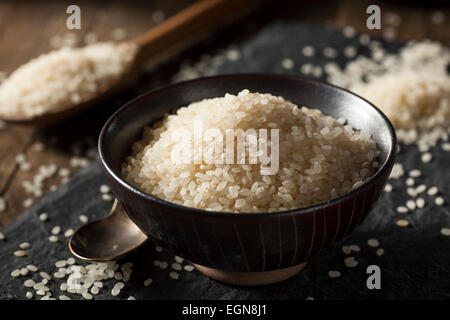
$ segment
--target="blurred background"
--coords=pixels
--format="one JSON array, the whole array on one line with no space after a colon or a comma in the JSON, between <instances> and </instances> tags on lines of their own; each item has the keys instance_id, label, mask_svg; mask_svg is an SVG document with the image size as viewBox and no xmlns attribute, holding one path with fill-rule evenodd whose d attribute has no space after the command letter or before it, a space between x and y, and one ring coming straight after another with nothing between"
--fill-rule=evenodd
<instances>
[{"instance_id":1,"label":"blurred background","mask_svg":"<svg viewBox=\"0 0 450 320\"><path fill-rule=\"evenodd\" d=\"M170 82L201 76L211 65L222 59L239 59L239 46L269 22L277 20L295 21L308 24L329 25L338 28L352 27L355 31L402 42L428 38L450 45L450 9L448 1L357 1L351 0L329 1L271 1L234 24L222 29L153 69L146 70L140 81L141 85L115 97L100 107L82 114L61 124L46 128L0 122L0 228L8 224L45 194L54 190L96 157L96 140L101 127L109 115L124 103L139 94ZM119 41L131 39L156 26L195 2L194 0L110 1L14 1L2 0L0 4L0 81L21 65L43 53L66 46L77 47L100 41ZM42 193L28 193L24 185L33 180L37 173L50 166L56 166L56 173L44 179ZM366 25L366 8L372 4L377 4L381 7L383 28L379 30L367 30ZM66 27L66 7L76 3L81 9L81 30L69 31Z\"/></svg>"}]
</instances>

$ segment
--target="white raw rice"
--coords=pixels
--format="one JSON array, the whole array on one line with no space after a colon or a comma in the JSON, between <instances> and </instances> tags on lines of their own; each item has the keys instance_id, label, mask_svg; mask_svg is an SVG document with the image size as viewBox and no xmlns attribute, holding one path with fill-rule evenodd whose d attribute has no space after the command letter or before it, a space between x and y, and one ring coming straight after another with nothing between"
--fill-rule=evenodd
<instances>
[{"instance_id":1,"label":"white raw rice","mask_svg":"<svg viewBox=\"0 0 450 320\"><path fill-rule=\"evenodd\" d=\"M331 47L325 47L323 51L323 55L328 58L335 58L338 54L337 50Z\"/></svg>"},{"instance_id":2,"label":"white raw rice","mask_svg":"<svg viewBox=\"0 0 450 320\"><path fill-rule=\"evenodd\" d=\"M417 169L412 169L414 170L409 171L409 175L414 178L420 177L421 175L421 171Z\"/></svg>"},{"instance_id":3,"label":"white raw rice","mask_svg":"<svg viewBox=\"0 0 450 320\"><path fill-rule=\"evenodd\" d=\"M152 285L153 280L150 278L146 279L144 282L144 286L146 286L146 287L150 285L151 283Z\"/></svg>"},{"instance_id":4,"label":"white raw rice","mask_svg":"<svg viewBox=\"0 0 450 320\"><path fill-rule=\"evenodd\" d=\"M88 100L113 86L128 69L136 53L136 45L129 44L97 43L81 48L63 48L43 55L30 61L13 72L0 86L0 115L6 117L31 117L50 112L51 113L69 108L73 105Z\"/></svg>"},{"instance_id":5,"label":"white raw rice","mask_svg":"<svg viewBox=\"0 0 450 320\"><path fill-rule=\"evenodd\" d=\"M103 192L102 197L103 201L110 202L114 200L112 199L114 199L112 195L104 193Z\"/></svg>"},{"instance_id":6,"label":"white raw rice","mask_svg":"<svg viewBox=\"0 0 450 320\"><path fill-rule=\"evenodd\" d=\"M404 219L400 219L398 220L397 220L396 224L398 225L396 226L403 227L407 227L409 225L409 221Z\"/></svg>"},{"instance_id":7,"label":"white raw rice","mask_svg":"<svg viewBox=\"0 0 450 320\"><path fill-rule=\"evenodd\" d=\"M399 54L389 54L375 42L371 42L372 59L361 56L347 64L344 70L329 72L328 82L348 88L371 101L388 116L395 126L399 140L406 143L417 143L423 152L436 144L439 139L448 137L447 129L450 125L450 77L446 70L450 62L450 51L439 43L426 40L419 42L411 42L401 49Z\"/></svg>"},{"instance_id":8,"label":"white raw rice","mask_svg":"<svg viewBox=\"0 0 450 320\"><path fill-rule=\"evenodd\" d=\"M352 254L351 253L352 251L350 247L348 246L342 246L342 252L346 255Z\"/></svg>"},{"instance_id":9,"label":"white raw rice","mask_svg":"<svg viewBox=\"0 0 450 320\"><path fill-rule=\"evenodd\" d=\"M182 266L178 263L172 263L171 266L171 268L177 271L181 271L182 270Z\"/></svg>"},{"instance_id":10,"label":"white raw rice","mask_svg":"<svg viewBox=\"0 0 450 320\"><path fill-rule=\"evenodd\" d=\"M302 54L308 57L310 57L314 55L315 53L315 48L311 46L305 46L302 50Z\"/></svg>"},{"instance_id":11,"label":"white raw rice","mask_svg":"<svg viewBox=\"0 0 450 320\"><path fill-rule=\"evenodd\" d=\"M116 296L120 294L120 290L115 288L114 287L111 291L111 295L114 296Z\"/></svg>"},{"instance_id":12,"label":"white raw rice","mask_svg":"<svg viewBox=\"0 0 450 320\"><path fill-rule=\"evenodd\" d=\"M74 230L73 229L69 229L65 231L64 234L65 237L70 237L74 234Z\"/></svg>"},{"instance_id":13,"label":"white raw rice","mask_svg":"<svg viewBox=\"0 0 450 320\"><path fill-rule=\"evenodd\" d=\"M33 204L34 200L32 198L28 198L23 201L23 206L27 208L31 207Z\"/></svg>"},{"instance_id":14,"label":"white raw rice","mask_svg":"<svg viewBox=\"0 0 450 320\"><path fill-rule=\"evenodd\" d=\"M9 274L13 277L19 277L17 276L21 275L20 269L16 269L14 270Z\"/></svg>"},{"instance_id":15,"label":"white raw rice","mask_svg":"<svg viewBox=\"0 0 450 320\"><path fill-rule=\"evenodd\" d=\"M431 196L436 195L438 192L439 191L437 187L435 186L430 187L427 191L427 194Z\"/></svg>"},{"instance_id":16,"label":"white raw rice","mask_svg":"<svg viewBox=\"0 0 450 320\"><path fill-rule=\"evenodd\" d=\"M442 150L446 151L450 151L450 143L448 142L443 142L441 146Z\"/></svg>"},{"instance_id":17,"label":"white raw rice","mask_svg":"<svg viewBox=\"0 0 450 320\"><path fill-rule=\"evenodd\" d=\"M376 239L369 239L367 242L369 246L374 247L378 247L379 245L379 241Z\"/></svg>"},{"instance_id":18,"label":"white raw rice","mask_svg":"<svg viewBox=\"0 0 450 320\"><path fill-rule=\"evenodd\" d=\"M314 66L310 63L306 63L301 66L300 71L304 74L311 74L313 72L314 68Z\"/></svg>"},{"instance_id":19,"label":"white raw rice","mask_svg":"<svg viewBox=\"0 0 450 320\"><path fill-rule=\"evenodd\" d=\"M432 159L432 154L428 152L426 152L421 155L421 161L424 163L429 163Z\"/></svg>"},{"instance_id":20,"label":"white raw rice","mask_svg":"<svg viewBox=\"0 0 450 320\"><path fill-rule=\"evenodd\" d=\"M31 246L29 242L24 242L22 243L18 246L22 249L27 249L31 247Z\"/></svg>"},{"instance_id":21,"label":"white raw rice","mask_svg":"<svg viewBox=\"0 0 450 320\"><path fill-rule=\"evenodd\" d=\"M51 277L48 273L44 272L40 272L40 276L44 279L49 280L51 279Z\"/></svg>"},{"instance_id":22,"label":"white raw rice","mask_svg":"<svg viewBox=\"0 0 450 320\"><path fill-rule=\"evenodd\" d=\"M184 258L178 256L174 256L174 259L176 262L181 264L184 260Z\"/></svg>"},{"instance_id":23,"label":"white raw rice","mask_svg":"<svg viewBox=\"0 0 450 320\"><path fill-rule=\"evenodd\" d=\"M357 48L353 46L348 46L344 48L344 55L348 58L352 58L356 56L357 52Z\"/></svg>"},{"instance_id":24,"label":"white raw rice","mask_svg":"<svg viewBox=\"0 0 450 320\"><path fill-rule=\"evenodd\" d=\"M26 255L26 252L22 250L18 250L14 252L14 255L18 257L22 257Z\"/></svg>"},{"instance_id":25,"label":"white raw rice","mask_svg":"<svg viewBox=\"0 0 450 320\"><path fill-rule=\"evenodd\" d=\"M414 210L416 207L416 201L409 199L411 200L407 200L406 203L406 205L409 210Z\"/></svg>"},{"instance_id":26,"label":"white raw rice","mask_svg":"<svg viewBox=\"0 0 450 320\"><path fill-rule=\"evenodd\" d=\"M416 197L417 195L416 189L411 187L410 187L408 188L407 189L407 194L411 196L412 197Z\"/></svg>"},{"instance_id":27,"label":"white raw rice","mask_svg":"<svg viewBox=\"0 0 450 320\"><path fill-rule=\"evenodd\" d=\"M110 192L110 187L108 185L102 184L99 189L102 194L105 194Z\"/></svg>"},{"instance_id":28,"label":"white raw rice","mask_svg":"<svg viewBox=\"0 0 450 320\"><path fill-rule=\"evenodd\" d=\"M426 204L424 199L422 198L417 198L416 201L416 205L418 208L422 208L425 207L425 203Z\"/></svg>"},{"instance_id":29,"label":"white raw rice","mask_svg":"<svg viewBox=\"0 0 450 320\"><path fill-rule=\"evenodd\" d=\"M227 59L231 61L236 61L240 59L241 55L239 50L235 48L232 48L228 50L226 54Z\"/></svg>"},{"instance_id":30,"label":"white raw rice","mask_svg":"<svg viewBox=\"0 0 450 320\"><path fill-rule=\"evenodd\" d=\"M356 34L356 32L354 28L350 26L347 26L343 28L343 33L345 37L350 38L354 37Z\"/></svg>"},{"instance_id":31,"label":"white raw rice","mask_svg":"<svg viewBox=\"0 0 450 320\"><path fill-rule=\"evenodd\" d=\"M400 163L395 163L393 166L391 173L389 178L392 179L396 179L400 178L404 175L404 171L405 172L402 164Z\"/></svg>"},{"instance_id":32,"label":"white raw rice","mask_svg":"<svg viewBox=\"0 0 450 320\"><path fill-rule=\"evenodd\" d=\"M294 68L294 63L292 59L286 58L284 59L283 59L281 63L283 68L289 70Z\"/></svg>"},{"instance_id":33,"label":"white raw rice","mask_svg":"<svg viewBox=\"0 0 450 320\"><path fill-rule=\"evenodd\" d=\"M54 226L51 231L52 234L54 235L58 235L60 233L61 229L61 227L59 226Z\"/></svg>"},{"instance_id":34,"label":"white raw rice","mask_svg":"<svg viewBox=\"0 0 450 320\"><path fill-rule=\"evenodd\" d=\"M144 138L133 145L131 154L122 166L122 177L132 185L150 194L181 205L209 210L232 212L270 212L302 207L326 201L339 196L360 185L375 173L379 153L375 143L367 132L355 131L350 125L346 125L316 109L300 108L285 99L268 94L250 93L247 89L236 95L226 94L224 98L207 99L179 109L176 115L166 115L164 120L144 129ZM175 165L170 161L161 161L171 157L171 150L176 147L185 150L190 144L183 139L174 139L172 134L175 129L182 129L194 132L194 119L202 121L203 131L212 128L220 130L224 136L227 129L242 129L279 128L279 172L274 175L262 175L260 164L203 164L183 163ZM203 139L203 151L215 146L214 142Z\"/></svg>"},{"instance_id":35,"label":"white raw rice","mask_svg":"<svg viewBox=\"0 0 450 320\"><path fill-rule=\"evenodd\" d=\"M414 179L412 178L407 178L405 182L406 186L413 186L415 183Z\"/></svg>"},{"instance_id":36,"label":"white raw rice","mask_svg":"<svg viewBox=\"0 0 450 320\"><path fill-rule=\"evenodd\" d=\"M356 258L352 256L349 257L347 257L344 259L344 263L346 267L351 268L356 267L358 265L358 261L354 259Z\"/></svg>"},{"instance_id":37,"label":"white raw rice","mask_svg":"<svg viewBox=\"0 0 450 320\"><path fill-rule=\"evenodd\" d=\"M37 272L38 270L38 268L34 265L27 265L26 268L32 272Z\"/></svg>"},{"instance_id":38,"label":"white raw rice","mask_svg":"<svg viewBox=\"0 0 450 320\"><path fill-rule=\"evenodd\" d=\"M183 268L184 270L188 272L192 272L194 269L195 268L191 265L185 265Z\"/></svg>"},{"instance_id":39,"label":"white raw rice","mask_svg":"<svg viewBox=\"0 0 450 320\"><path fill-rule=\"evenodd\" d=\"M417 194L423 193L427 188L428 187L424 184L420 184L422 185L417 186L416 190L415 188Z\"/></svg>"},{"instance_id":40,"label":"white raw rice","mask_svg":"<svg viewBox=\"0 0 450 320\"><path fill-rule=\"evenodd\" d=\"M341 276L341 273L338 271L334 270L330 270L328 273L329 277L332 278L337 278Z\"/></svg>"},{"instance_id":41,"label":"white raw rice","mask_svg":"<svg viewBox=\"0 0 450 320\"><path fill-rule=\"evenodd\" d=\"M439 196L435 198L435 204L439 206L442 206L444 203L444 198L440 196Z\"/></svg>"},{"instance_id":42,"label":"white raw rice","mask_svg":"<svg viewBox=\"0 0 450 320\"><path fill-rule=\"evenodd\" d=\"M24 284L25 287L32 287L36 284L35 283L32 279L29 279L25 281Z\"/></svg>"},{"instance_id":43,"label":"white raw rice","mask_svg":"<svg viewBox=\"0 0 450 320\"><path fill-rule=\"evenodd\" d=\"M398 213L407 213L409 211L407 207L403 206L398 206L396 210Z\"/></svg>"},{"instance_id":44,"label":"white raw rice","mask_svg":"<svg viewBox=\"0 0 450 320\"><path fill-rule=\"evenodd\" d=\"M27 268L24 267L20 269L20 272L22 276L24 276L28 275L29 271Z\"/></svg>"}]
</instances>

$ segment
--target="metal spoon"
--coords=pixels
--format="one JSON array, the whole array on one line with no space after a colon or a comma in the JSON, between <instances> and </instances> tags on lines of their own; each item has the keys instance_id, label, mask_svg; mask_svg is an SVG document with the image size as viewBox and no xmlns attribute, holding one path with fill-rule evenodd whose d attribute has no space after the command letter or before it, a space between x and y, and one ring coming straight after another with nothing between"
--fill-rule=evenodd
<instances>
[{"instance_id":1,"label":"metal spoon","mask_svg":"<svg viewBox=\"0 0 450 320\"><path fill-rule=\"evenodd\" d=\"M144 233L130 220L122 207L116 199L111 210L109 215L105 218L95 221L85 225L76 231L69 241L69 250L78 258L87 261L102 261L115 260L120 258L141 246L147 239Z\"/></svg>"}]
</instances>

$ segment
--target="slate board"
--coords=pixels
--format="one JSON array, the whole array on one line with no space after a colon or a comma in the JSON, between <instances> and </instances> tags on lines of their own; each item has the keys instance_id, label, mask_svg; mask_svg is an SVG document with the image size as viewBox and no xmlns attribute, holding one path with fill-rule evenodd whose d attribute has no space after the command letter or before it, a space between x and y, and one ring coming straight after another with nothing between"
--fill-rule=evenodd
<instances>
[{"instance_id":1,"label":"slate board","mask_svg":"<svg viewBox=\"0 0 450 320\"><path fill-rule=\"evenodd\" d=\"M168 278L170 268L162 270L153 266L153 259L173 261L172 255L167 252L157 253L150 242L119 262L134 262L133 275L119 296L111 297L110 292L115 280L105 281L105 289L95 299L125 299L131 295L139 299L304 299L309 296L319 299L450 299L449 265L450 257L450 238L440 234L441 227L450 227L450 215L448 203L441 207L435 205L432 198L424 194L427 206L408 215L396 213L395 208L405 202L408 197L405 192L405 178L391 181L395 192L384 194L366 221L342 245L358 244L362 250L353 254L360 264L353 268L345 267L343 260L346 256L341 252L341 245L314 258L301 273L287 281L269 286L245 288L226 285L213 281L196 271L191 272L181 271L179 281ZM111 204L101 199L99 188L106 180L99 163L96 159L90 166L75 176L65 185L48 195L26 212L17 220L2 230L8 239L0 242L0 299L23 299L27 290L22 284L26 277L13 278L9 275L12 270L30 263L49 273L56 272L55 261L70 257L66 239L61 235L58 244L47 241L53 226L60 225L63 230L80 226L79 215L86 214L91 221L106 215ZM362 54L367 53L368 49L358 43L357 38L347 39L337 30L330 27L280 23L271 23L240 45L241 59L233 62L229 61L207 72L211 74L246 72L262 72L299 74L299 66L306 61L322 65L330 60L321 55L311 58L304 58L301 53L301 48L306 45L313 45L318 49L331 46L341 50L348 45L355 45ZM439 145L432 150L434 160L426 165L420 162L420 155L415 147L403 147L397 159L407 170L418 168L424 173L416 182L438 186L444 198L449 199L450 164L450 153L442 151ZM381 268L381 290L368 290L366 286L366 268L374 263ZM25 257L16 257L12 254L24 240L32 244ZM371 238L377 238L385 252L382 256L376 256L376 248L368 247L367 240ZM282 70L281 63L282 58L292 58L297 66L290 71ZM58 297L61 280L53 279L48 285L54 296ZM411 225L405 229L396 226L395 221L401 218L409 220ZM46 223L37 219L40 212L47 212L50 217ZM332 279L328 275L329 270L341 271L341 277ZM394 51L401 45L394 43L383 43L389 50ZM143 287L143 280L153 277L154 283L148 287ZM341 53L335 61L343 66L346 62ZM80 298L76 294L70 296L75 299ZM32 279L39 279L38 275L34 274Z\"/></svg>"}]
</instances>

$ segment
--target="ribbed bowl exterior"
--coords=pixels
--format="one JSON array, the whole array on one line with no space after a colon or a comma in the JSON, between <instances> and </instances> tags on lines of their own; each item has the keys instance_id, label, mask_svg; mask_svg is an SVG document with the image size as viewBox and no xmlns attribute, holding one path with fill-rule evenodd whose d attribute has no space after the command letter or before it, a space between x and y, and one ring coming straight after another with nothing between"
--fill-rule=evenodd
<instances>
[{"instance_id":1,"label":"ribbed bowl exterior","mask_svg":"<svg viewBox=\"0 0 450 320\"><path fill-rule=\"evenodd\" d=\"M195 263L217 269L233 271L267 271L292 266L311 259L317 252L328 249L349 235L366 217L381 194L388 175L380 176L365 188L359 190L354 194L336 203L323 206L306 212L299 210L286 214L262 215L258 214L242 216L211 216L172 207L145 198L124 188L113 179L111 179L113 190L130 217L141 229L145 234L157 244Z\"/></svg>"}]
</instances>

